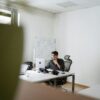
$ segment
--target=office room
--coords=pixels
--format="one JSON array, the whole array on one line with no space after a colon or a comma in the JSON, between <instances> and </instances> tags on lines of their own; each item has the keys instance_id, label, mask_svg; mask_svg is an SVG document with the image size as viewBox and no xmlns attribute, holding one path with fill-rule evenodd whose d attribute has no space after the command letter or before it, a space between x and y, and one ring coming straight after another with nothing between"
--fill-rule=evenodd
<instances>
[{"instance_id":1,"label":"office room","mask_svg":"<svg viewBox=\"0 0 100 100\"><path fill-rule=\"evenodd\" d=\"M100 21L100 0L0 0L0 15L5 16L12 17L7 22L0 17L0 23L5 23L6 23L10 34L11 32L17 34L14 38L14 41L17 37L19 42L14 44L13 41L6 44L6 40L4 45L10 45L11 43L12 47L10 48L3 45L3 36L0 36L1 46L1 54L0 54L3 59L3 61L1 57L1 62L0 66L6 66L9 70L5 76L2 75L3 71L2 70L6 70L6 67L2 67L1 74L0 76L2 80L1 85L1 99L6 100L8 96L9 100L14 100L12 95L17 95L15 100L40 100L40 99L44 100L48 99L52 100L55 98L59 100L62 98L63 100L67 99L72 100L73 98L87 100L95 100L100 99L99 91L100 89L100 77L99 79L100 67L99 68L100 63L99 61L100 55L99 36L100 28L99 29ZM65 84L58 86L53 86L49 85L43 81L44 77L47 82L48 78L49 77L51 81L51 76L50 76L46 77L48 73L43 75L43 80L42 79L38 81L33 82L33 73L29 73L32 71L36 71L35 66L36 68L36 58L44 60L46 65L51 58L51 51L58 51L59 54L58 57L63 59L64 63L66 60L66 56L70 55L69 56L72 61L69 72L65 72L66 76L71 75L71 77L68 77ZM31 62L32 66L31 70L27 70L23 76L18 74L20 70L21 65L27 65L28 62ZM14 76L15 72L18 78L19 79L15 78L12 82L12 84L4 84L7 83L4 79L9 79L9 77ZM7 29L0 25L0 33L7 32L2 30ZM11 12L7 14L9 12L3 13L5 8L10 8ZM4 62L9 59L13 60L13 64L8 63ZM11 56L13 50L16 52L16 57ZM18 63L19 63L18 67L14 69L14 63ZM18 43L22 43L19 47L17 46L13 49L13 45L18 45ZM8 87L12 87L15 83L14 89L10 91ZM74 94L73 91L73 77L75 78L74 81L75 82L74 87ZM58 78L59 75L53 75L54 79ZM6 96L6 92L9 93L13 91L13 93ZM11 36L7 34L7 37L13 38L11 33ZM14 26L11 26L12 28L9 27L10 24L14 24ZM42 74L40 73L36 73L35 75ZM2 91L5 87L7 90ZM15 33L11 30L17 31ZM18 79L20 80L18 86ZM21 34L19 33L23 33L23 37ZM20 56L17 56L17 52L18 54ZM63 74L62 76L66 77ZM10 55L9 57L6 55ZM10 69L10 65L12 65L11 67ZM17 93L15 94L15 90ZM4 38L7 39L9 38Z\"/></svg>"}]
</instances>

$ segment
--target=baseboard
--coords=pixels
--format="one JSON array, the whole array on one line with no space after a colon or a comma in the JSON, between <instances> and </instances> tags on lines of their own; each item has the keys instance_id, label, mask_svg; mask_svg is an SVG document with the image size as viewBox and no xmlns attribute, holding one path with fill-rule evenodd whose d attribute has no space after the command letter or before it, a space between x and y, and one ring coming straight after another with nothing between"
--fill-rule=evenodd
<instances>
[{"instance_id":1,"label":"baseboard","mask_svg":"<svg viewBox=\"0 0 100 100\"><path fill-rule=\"evenodd\" d=\"M81 87L85 88L89 88L89 86L83 84L77 83L75 83L75 85ZM67 83L72 84L71 82L67 82Z\"/></svg>"}]
</instances>

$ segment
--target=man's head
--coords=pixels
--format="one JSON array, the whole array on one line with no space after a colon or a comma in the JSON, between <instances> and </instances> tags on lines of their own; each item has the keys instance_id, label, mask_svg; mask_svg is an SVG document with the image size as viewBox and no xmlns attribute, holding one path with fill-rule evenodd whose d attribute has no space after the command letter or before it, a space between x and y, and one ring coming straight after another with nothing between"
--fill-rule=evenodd
<instances>
[{"instance_id":1,"label":"man's head","mask_svg":"<svg viewBox=\"0 0 100 100\"><path fill-rule=\"evenodd\" d=\"M57 60L58 58L58 52L56 51L54 51L50 54L52 54L52 58L53 60Z\"/></svg>"}]
</instances>

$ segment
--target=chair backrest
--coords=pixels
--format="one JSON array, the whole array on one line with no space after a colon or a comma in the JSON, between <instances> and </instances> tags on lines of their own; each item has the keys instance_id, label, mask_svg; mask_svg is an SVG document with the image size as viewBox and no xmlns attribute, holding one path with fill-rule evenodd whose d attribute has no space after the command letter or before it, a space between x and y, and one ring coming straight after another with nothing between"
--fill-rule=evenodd
<instances>
[{"instance_id":1,"label":"chair backrest","mask_svg":"<svg viewBox=\"0 0 100 100\"><path fill-rule=\"evenodd\" d=\"M67 60L66 58L64 62L65 66L65 71L69 72L72 62L72 60L68 58Z\"/></svg>"}]
</instances>

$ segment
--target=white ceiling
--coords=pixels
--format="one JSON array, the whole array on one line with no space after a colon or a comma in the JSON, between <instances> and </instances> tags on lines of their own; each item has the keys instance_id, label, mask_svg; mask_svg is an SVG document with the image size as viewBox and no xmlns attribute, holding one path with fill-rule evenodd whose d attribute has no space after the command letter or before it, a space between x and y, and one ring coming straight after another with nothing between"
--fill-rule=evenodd
<instances>
[{"instance_id":1,"label":"white ceiling","mask_svg":"<svg viewBox=\"0 0 100 100\"><path fill-rule=\"evenodd\" d=\"M53 13L57 13L61 12L74 10L79 9L85 8L92 7L100 5L100 0L26 0L29 5L34 6L41 9L49 11Z\"/></svg>"}]
</instances>

